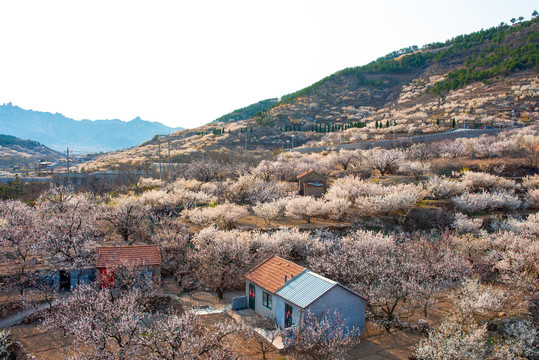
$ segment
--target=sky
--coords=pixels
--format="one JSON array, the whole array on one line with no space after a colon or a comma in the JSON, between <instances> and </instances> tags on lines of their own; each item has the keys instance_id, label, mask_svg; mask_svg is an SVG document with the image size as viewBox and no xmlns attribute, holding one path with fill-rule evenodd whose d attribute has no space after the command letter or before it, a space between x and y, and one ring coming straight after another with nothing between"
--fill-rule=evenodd
<instances>
[{"instance_id":1,"label":"sky","mask_svg":"<svg viewBox=\"0 0 539 360\"><path fill-rule=\"evenodd\" d=\"M225 1L194 0L112 1L0 0L0 104L10 102L23 108L62 114L75 119L119 119L127 121L138 116L145 120L158 121L170 126L191 128L207 123L229 112L264 99L273 98L297 91L343 68L362 65L393 51L412 45L418 46L491 27L521 16L529 20L534 9L539 9L537 1L519 0L455 0L451 1L425 0L323 0L267 0Z\"/></svg>"}]
</instances>

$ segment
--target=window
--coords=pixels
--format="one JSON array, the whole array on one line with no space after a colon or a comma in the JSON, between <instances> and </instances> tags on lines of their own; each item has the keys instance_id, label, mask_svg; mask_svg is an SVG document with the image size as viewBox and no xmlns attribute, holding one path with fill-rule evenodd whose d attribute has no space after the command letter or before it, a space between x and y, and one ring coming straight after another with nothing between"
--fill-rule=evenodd
<instances>
[{"instance_id":1,"label":"window","mask_svg":"<svg viewBox=\"0 0 539 360\"><path fill-rule=\"evenodd\" d=\"M263 305L269 309L272 309L272 296L269 294L265 292L263 292Z\"/></svg>"}]
</instances>

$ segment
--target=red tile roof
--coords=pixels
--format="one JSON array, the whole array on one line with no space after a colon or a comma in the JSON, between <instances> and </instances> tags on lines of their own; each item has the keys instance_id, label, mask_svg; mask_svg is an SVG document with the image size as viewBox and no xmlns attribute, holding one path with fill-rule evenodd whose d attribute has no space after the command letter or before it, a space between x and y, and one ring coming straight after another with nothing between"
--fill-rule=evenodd
<instances>
[{"instance_id":1,"label":"red tile roof","mask_svg":"<svg viewBox=\"0 0 539 360\"><path fill-rule=\"evenodd\" d=\"M312 168L297 176L297 179L299 179L311 173L312 173L320 177L325 179L327 177L315 171Z\"/></svg>"},{"instance_id":2,"label":"red tile roof","mask_svg":"<svg viewBox=\"0 0 539 360\"><path fill-rule=\"evenodd\" d=\"M271 256L251 270L245 275L247 279L255 283L265 289L273 293L277 292L285 283L285 277L288 280L302 273L305 269L305 268L287 260L276 256Z\"/></svg>"},{"instance_id":3,"label":"red tile roof","mask_svg":"<svg viewBox=\"0 0 539 360\"><path fill-rule=\"evenodd\" d=\"M98 247L97 251L96 268L113 268L122 265L136 265L161 266L161 256L160 249L155 245L146 245L144 246L120 246Z\"/></svg>"},{"instance_id":4,"label":"red tile roof","mask_svg":"<svg viewBox=\"0 0 539 360\"><path fill-rule=\"evenodd\" d=\"M305 172L297 176L298 179L310 173L311 172L313 172L313 169L310 169Z\"/></svg>"}]
</instances>

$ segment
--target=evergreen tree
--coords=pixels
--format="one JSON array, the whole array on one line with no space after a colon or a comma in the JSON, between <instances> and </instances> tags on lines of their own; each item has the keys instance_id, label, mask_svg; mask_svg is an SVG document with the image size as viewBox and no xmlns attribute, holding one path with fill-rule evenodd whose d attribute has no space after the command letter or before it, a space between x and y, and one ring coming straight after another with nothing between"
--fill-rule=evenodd
<instances>
[{"instance_id":1,"label":"evergreen tree","mask_svg":"<svg viewBox=\"0 0 539 360\"><path fill-rule=\"evenodd\" d=\"M438 125L440 125L440 122L439 118L437 118L436 123Z\"/></svg>"},{"instance_id":2,"label":"evergreen tree","mask_svg":"<svg viewBox=\"0 0 539 360\"><path fill-rule=\"evenodd\" d=\"M375 128L378 129L379 125L378 126L378 122L376 119Z\"/></svg>"},{"instance_id":3,"label":"evergreen tree","mask_svg":"<svg viewBox=\"0 0 539 360\"><path fill-rule=\"evenodd\" d=\"M452 120L452 128L455 128L456 126L456 122L454 117Z\"/></svg>"},{"instance_id":4,"label":"evergreen tree","mask_svg":"<svg viewBox=\"0 0 539 360\"><path fill-rule=\"evenodd\" d=\"M389 120L387 120L386 123L386 127L387 129L390 125L389 124Z\"/></svg>"}]
</instances>

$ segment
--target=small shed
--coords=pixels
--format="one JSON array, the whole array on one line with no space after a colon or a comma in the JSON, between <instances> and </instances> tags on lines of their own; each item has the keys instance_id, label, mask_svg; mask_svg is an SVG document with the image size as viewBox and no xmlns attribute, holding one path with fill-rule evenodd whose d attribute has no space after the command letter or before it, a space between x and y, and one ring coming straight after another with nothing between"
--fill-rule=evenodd
<instances>
[{"instance_id":1,"label":"small shed","mask_svg":"<svg viewBox=\"0 0 539 360\"><path fill-rule=\"evenodd\" d=\"M304 173L297 176L298 181L299 185L299 195L312 196L322 196L326 193L327 189L327 178L323 175L318 173L312 169L310 169Z\"/></svg>"},{"instance_id":2,"label":"small shed","mask_svg":"<svg viewBox=\"0 0 539 360\"><path fill-rule=\"evenodd\" d=\"M302 321L302 316L307 309L316 315L321 314L324 310L337 311L341 314L348 328L356 328L363 332L365 328L365 312L367 299L339 283L324 277L294 263L276 256L272 256L246 273L246 293L248 300L248 307L264 317L273 318L278 325L285 328L297 325Z\"/></svg>"},{"instance_id":3,"label":"small shed","mask_svg":"<svg viewBox=\"0 0 539 360\"><path fill-rule=\"evenodd\" d=\"M114 287L114 270L122 266L135 268L140 270L140 277L144 276L144 280L149 280L153 283L161 284L161 256L160 249L155 245L139 245L135 246L103 246L97 248L96 267L99 274L99 279L102 287Z\"/></svg>"}]
</instances>

